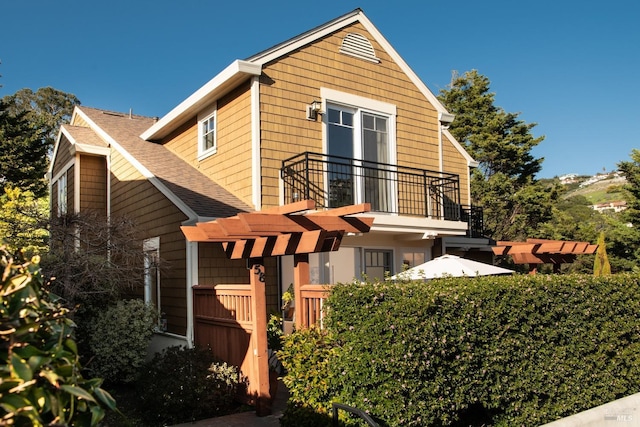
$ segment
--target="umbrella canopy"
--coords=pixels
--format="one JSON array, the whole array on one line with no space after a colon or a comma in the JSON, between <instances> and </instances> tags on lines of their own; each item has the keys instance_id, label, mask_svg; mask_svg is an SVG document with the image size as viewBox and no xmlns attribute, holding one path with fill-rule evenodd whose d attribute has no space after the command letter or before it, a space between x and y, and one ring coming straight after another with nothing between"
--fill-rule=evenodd
<instances>
[{"instance_id":1,"label":"umbrella canopy","mask_svg":"<svg viewBox=\"0 0 640 427\"><path fill-rule=\"evenodd\" d=\"M397 274L390 278L394 280L424 280L447 276L458 277L467 276L472 277L479 276L505 274L511 274L515 271L463 258L453 255L446 254Z\"/></svg>"}]
</instances>

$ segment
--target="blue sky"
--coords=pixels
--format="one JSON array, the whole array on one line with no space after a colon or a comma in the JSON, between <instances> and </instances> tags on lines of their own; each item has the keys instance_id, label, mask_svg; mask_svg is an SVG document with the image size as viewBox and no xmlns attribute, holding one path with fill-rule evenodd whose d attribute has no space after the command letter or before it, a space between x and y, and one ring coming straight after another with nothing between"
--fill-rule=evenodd
<instances>
[{"instance_id":1,"label":"blue sky","mask_svg":"<svg viewBox=\"0 0 640 427\"><path fill-rule=\"evenodd\" d=\"M359 7L435 94L449 83L453 69L461 73L473 69L488 77L498 105L508 112L520 112L522 121L539 124L532 130L534 135L546 138L534 151L535 157L545 157L540 179L566 173L592 174L615 169L617 162L628 159L632 148L639 148L640 104L640 4L635 0L583 1L553 0L520 1L432 1L325 0L321 2L288 1L116 0L101 2L70 0L6 0L0 9L0 97L24 88L52 87L76 95L84 105L151 116L162 116L233 61L247 57Z\"/></svg>"}]
</instances>

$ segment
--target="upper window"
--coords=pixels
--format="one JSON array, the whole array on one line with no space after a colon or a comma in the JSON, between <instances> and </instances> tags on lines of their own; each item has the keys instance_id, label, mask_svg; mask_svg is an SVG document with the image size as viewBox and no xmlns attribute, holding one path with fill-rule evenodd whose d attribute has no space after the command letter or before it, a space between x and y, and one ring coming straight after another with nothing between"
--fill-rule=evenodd
<instances>
[{"instance_id":1,"label":"upper window","mask_svg":"<svg viewBox=\"0 0 640 427\"><path fill-rule=\"evenodd\" d=\"M65 171L60 177L57 181L57 215L61 216L66 214L68 210L67 195L67 177Z\"/></svg>"},{"instance_id":2,"label":"upper window","mask_svg":"<svg viewBox=\"0 0 640 427\"><path fill-rule=\"evenodd\" d=\"M199 128L198 133L198 159L202 159L216 152L217 148L217 125L216 120L217 114L216 114L215 105L213 108L208 110L204 118L199 118L198 124Z\"/></svg>"}]
</instances>

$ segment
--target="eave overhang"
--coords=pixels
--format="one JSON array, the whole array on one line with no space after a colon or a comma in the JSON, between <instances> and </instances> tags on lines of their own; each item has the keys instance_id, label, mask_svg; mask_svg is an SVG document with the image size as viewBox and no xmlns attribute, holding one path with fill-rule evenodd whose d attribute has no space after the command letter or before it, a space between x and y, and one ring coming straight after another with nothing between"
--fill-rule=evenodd
<instances>
[{"instance_id":1,"label":"eave overhang","mask_svg":"<svg viewBox=\"0 0 640 427\"><path fill-rule=\"evenodd\" d=\"M221 72L182 102L143 133L139 136L145 140L151 141L160 139L168 135L185 121L191 117L195 116L199 111L236 87L241 83L253 76L259 76L262 72L262 65L241 60L236 60L228 66Z\"/></svg>"},{"instance_id":2,"label":"eave overhang","mask_svg":"<svg viewBox=\"0 0 640 427\"><path fill-rule=\"evenodd\" d=\"M372 217L376 219L370 231L373 233L377 232L398 234L405 236L403 238L430 239L446 236L462 236L466 235L468 225L466 222L445 220L429 218L412 217L391 215L380 215L368 213L359 215L361 217Z\"/></svg>"}]
</instances>

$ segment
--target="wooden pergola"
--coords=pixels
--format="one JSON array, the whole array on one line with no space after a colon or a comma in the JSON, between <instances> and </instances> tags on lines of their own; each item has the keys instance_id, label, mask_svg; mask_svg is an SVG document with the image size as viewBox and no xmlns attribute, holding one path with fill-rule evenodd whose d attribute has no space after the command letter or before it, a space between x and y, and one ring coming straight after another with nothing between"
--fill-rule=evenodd
<instances>
[{"instance_id":1,"label":"wooden pergola","mask_svg":"<svg viewBox=\"0 0 640 427\"><path fill-rule=\"evenodd\" d=\"M316 211L315 201L306 200L282 206L266 209L258 212L242 213L232 217L180 227L187 239L192 242L221 242L228 259L246 259L249 268L252 329L254 338L253 346L245 357L253 357L255 369L249 373L245 373L255 385L256 401L256 410L259 416L270 414L269 373L266 329L267 321L264 258L285 255L294 255L294 289L296 301L302 301L301 288L310 282L309 269L309 254L318 252L337 251L345 233L364 233L369 231L375 218L352 216L370 211L370 203L352 205L328 210ZM295 313L295 323L298 328L303 326L303 310L297 309Z\"/></svg>"},{"instance_id":2,"label":"wooden pergola","mask_svg":"<svg viewBox=\"0 0 640 427\"><path fill-rule=\"evenodd\" d=\"M599 246L586 242L552 240L540 239L528 239L524 242L508 241L498 241L496 246L492 248L494 255L499 256L511 256L515 264L528 264L530 274L536 274L539 264L553 264L554 274L560 271L561 264L566 263L573 263L577 255L586 254L594 254Z\"/></svg>"}]
</instances>

